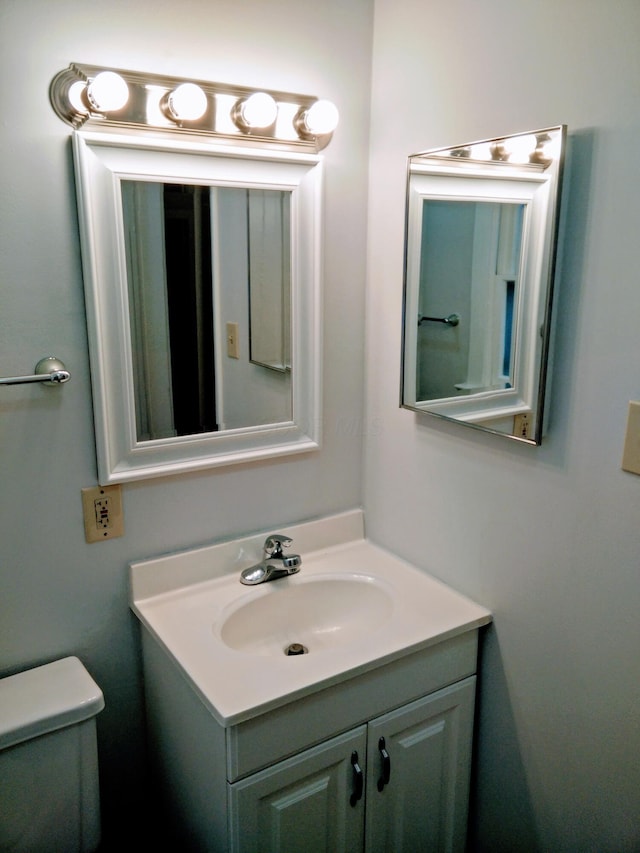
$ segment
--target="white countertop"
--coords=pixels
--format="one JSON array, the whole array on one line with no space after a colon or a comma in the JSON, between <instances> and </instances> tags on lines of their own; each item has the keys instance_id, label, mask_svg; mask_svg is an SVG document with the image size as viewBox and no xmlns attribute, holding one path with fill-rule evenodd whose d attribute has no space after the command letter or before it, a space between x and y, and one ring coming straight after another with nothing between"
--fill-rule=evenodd
<instances>
[{"instance_id":1,"label":"white countertop","mask_svg":"<svg viewBox=\"0 0 640 853\"><path fill-rule=\"evenodd\" d=\"M264 533L229 542L135 563L131 567L131 607L145 627L167 651L216 718L224 726L232 725L398 658L491 622L491 612L401 559L376 546L363 537L362 513L356 511L300 525L278 529L295 540L291 550L303 556L300 574L251 587L239 583L240 570L260 561ZM309 654L291 657L281 654L253 653L229 647L220 637L220 623L230 611L261 596L279 596L290 586L337 575L344 578L355 573L367 576L391 595L392 605L382 621L344 645L312 649ZM283 631L285 635L287 613L283 611ZM298 636L290 636L290 642L298 642Z\"/></svg>"}]
</instances>

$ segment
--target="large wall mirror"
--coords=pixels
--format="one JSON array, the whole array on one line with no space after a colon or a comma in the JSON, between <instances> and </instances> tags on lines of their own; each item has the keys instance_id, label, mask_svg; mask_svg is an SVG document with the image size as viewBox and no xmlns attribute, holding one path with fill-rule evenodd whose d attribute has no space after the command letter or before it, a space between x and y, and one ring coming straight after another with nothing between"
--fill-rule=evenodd
<instances>
[{"instance_id":1,"label":"large wall mirror","mask_svg":"<svg viewBox=\"0 0 640 853\"><path fill-rule=\"evenodd\" d=\"M319 447L320 401L320 232L321 160L316 154L224 146L192 140L175 140L100 132L75 131L73 138L87 307L99 477L100 483L119 482L309 450Z\"/></svg>"},{"instance_id":2,"label":"large wall mirror","mask_svg":"<svg viewBox=\"0 0 640 853\"><path fill-rule=\"evenodd\" d=\"M401 405L411 410L449 419L532 444L541 443L551 331L551 312L566 128L561 126L416 154L409 157L407 189Z\"/></svg>"}]
</instances>

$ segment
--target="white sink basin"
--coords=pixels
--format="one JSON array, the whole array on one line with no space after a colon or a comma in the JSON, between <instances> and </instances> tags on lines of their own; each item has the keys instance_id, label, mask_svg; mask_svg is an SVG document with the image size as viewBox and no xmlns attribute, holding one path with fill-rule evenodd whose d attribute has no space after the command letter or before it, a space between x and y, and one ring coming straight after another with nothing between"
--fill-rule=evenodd
<instances>
[{"instance_id":1,"label":"white sink basin","mask_svg":"<svg viewBox=\"0 0 640 853\"><path fill-rule=\"evenodd\" d=\"M362 512L358 510L290 527L278 528L293 539L295 551L303 557L300 573L250 587L240 583L240 571L261 561L265 532L240 539L138 562L131 565L131 607L142 623L144 642L151 636L174 662L216 719L225 727L248 720L263 712L491 622L490 612L403 560L364 539ZM304 645L309 653L290 656L285 653L290 644Z\"/></svg>"},{"instance_id":2,"label":"white sink basin","mask_svg":"<svg viewBox=\"0 0 640 853\"><path fill-rule=\"evenodd\" d=\"M284 655L295 656L302 653L311 653L360 641L387 623L393 611L393 588L370 575L353 573L338 576L324 575L306 577L300 574L265 583L259 592L246 593L222 615L215 628L223 643L232 648L247 653L262 655Z\"/></svg>"}]
</instances>

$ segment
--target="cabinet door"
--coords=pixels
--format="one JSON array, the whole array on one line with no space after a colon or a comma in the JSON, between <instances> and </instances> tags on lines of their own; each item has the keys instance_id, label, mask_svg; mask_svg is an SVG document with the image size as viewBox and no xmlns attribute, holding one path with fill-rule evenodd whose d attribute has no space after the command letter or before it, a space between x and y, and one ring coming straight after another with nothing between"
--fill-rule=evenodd
<instances>
[{"instance_id":1,"label":"cabinet door","mask_svg":"<svg viewBox=\"0 0 640 853\"><path fill-rule=\"evenodd\" d=\"M361 726L229 786L229 817L232 853L348 853L362 853L364 840L364 764L366 749L366 726Z\"/></svg>"},{"instance_id":2,"label":"cabinet door","mask_svg":"<svg viewBox=\"0 0 640 853\"><path fill-rule=\"evenodd\" d=\"M475 684L474 676L374 720L369 724L367 766L366 853L456 853L464 850L466 838Z\"/></svg>"}]
</instances>

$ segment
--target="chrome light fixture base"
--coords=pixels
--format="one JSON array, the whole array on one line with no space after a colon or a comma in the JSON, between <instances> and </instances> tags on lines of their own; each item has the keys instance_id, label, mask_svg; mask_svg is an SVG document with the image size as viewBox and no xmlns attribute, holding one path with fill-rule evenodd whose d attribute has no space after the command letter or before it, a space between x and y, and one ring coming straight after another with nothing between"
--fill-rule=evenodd
<instances>
[{"instance_id":1,"label":"chrome light fixture base","mask_svg":"<svg viewBox=\"0 0 640 853\"><path fill-rule=\"evenodd\" d=\"M75 129L86 127L127 130L146 130L158 133L203 135L237 144L242 139L252 144L269 143L287 147L302 148L316 152L326 147L334 131L311 133L302 119L320 99L313 96L159 75L120 69L113 69L83 64L73 63L54 77L50 87L50 100L56 115ZM257 93L270 97L275 104L275 118L265 127L257 127L243 118L243 106ZM206 105L198 118L184 118L174 107L174 93L184 90L185 86L201 89ZM118 84L119 94L128 93L126 104L116 100L117 109L99 101L92 90L94 80L107 77Z\"/></svg>"}]
</instances>

